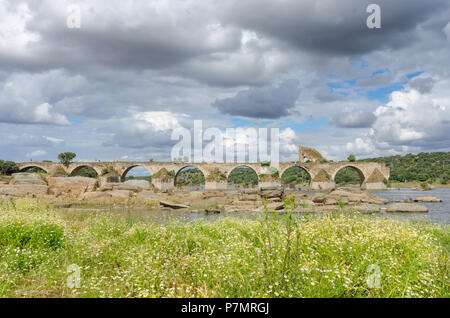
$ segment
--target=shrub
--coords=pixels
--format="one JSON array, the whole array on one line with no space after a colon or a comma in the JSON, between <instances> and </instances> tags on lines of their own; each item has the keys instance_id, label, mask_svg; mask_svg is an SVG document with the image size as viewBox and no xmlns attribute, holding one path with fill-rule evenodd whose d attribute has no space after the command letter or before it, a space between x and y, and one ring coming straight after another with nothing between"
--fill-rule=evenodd
<instances>
[{"instance_id":1,"label":"shrub","mask_svg":"<svg viewBox=\"0 0 450 318\"><path fill-rule=\"evenodd\" d=\"M19 169L15 162L10 161L6 161L0 160L0 175L10 175L14 173L19 172Z\"/></svg>"}]
</instances>

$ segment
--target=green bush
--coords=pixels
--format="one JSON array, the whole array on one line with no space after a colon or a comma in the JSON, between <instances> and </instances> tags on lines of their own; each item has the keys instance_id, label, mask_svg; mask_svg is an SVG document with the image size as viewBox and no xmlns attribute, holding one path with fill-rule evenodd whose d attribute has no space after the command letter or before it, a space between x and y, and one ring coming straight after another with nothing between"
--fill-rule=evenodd
<instances>
[{"instance_id":1,"label":"green bush","mask_svg":"<svg viewBox=\"0 0 450 318\"><path fill-rule=\"evenodd\" d=\"M0 175L11 175L11 174L19 172L19 169L15 162L10 161L6 161L0 160Z\"/></svg>"}]
</instances>

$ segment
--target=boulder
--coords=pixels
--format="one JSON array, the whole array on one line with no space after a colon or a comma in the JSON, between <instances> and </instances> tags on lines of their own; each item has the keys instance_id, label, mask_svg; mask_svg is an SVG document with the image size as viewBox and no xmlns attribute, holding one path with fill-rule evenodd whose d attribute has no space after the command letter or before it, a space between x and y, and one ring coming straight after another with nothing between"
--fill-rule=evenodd
<instances>
[{"instance_id":1,"label":"boulder","mask_svg":"<svg viewBox=\"0 0 450 318\"><path fill-rule=\"evenodd\" d=\"M269 212L276 211L284 209L284 203L268 203L267 205L266 203L267 211ZM265 212L265 210L264 206L262 206L254 210L256 212Z\"/></svg>"},{"instance_id":2,"label":"boulder","mask_svg":"<svg viewBox=\"0 0 450 318\"><path fill-rule=\"evenodd\" d=\"M110 193L106 192L94 191L96 192L87 192L83 194L83 200L86 201L100 201L107 202L111 201L112 196L111 195Z\"/></svg>"},{"instance_id":3,"label":"boulder","mask_svg":"<svg viewBox=\"0 0 450 318\"><path fill-rule=\"evenodd\" d=\"M273 198L282 198L283 194L283 191L279 190L261 190L259 193L261 197L268 199Z\"/></svg>"},{"instance_id":4,"label":"boulder","mask_svg":"<svg viewBox=\"0 0 450 318\"><path fill-rule=\"evenodd\" d=\"M302 199L298 201L296 199L296 204L299 206L304 207L308 207L315 206L315 203L311 200L306 199Z\"/></svg>"},{"instance_id":5,"label":"boulder","mask_svg":"<svg viewBox=\"0 0 450 318\"><path fill-rule=\"evenodd\" d=\"M442 200L438 198L434 197L419 197L414 199L414 202L442 202Z\"/></svg>"},{"instance_id":6,"label":"boulder","mask_svg":"<svg viewBox=\"0 0 450 318\"><path fill-rule=\"evenodd\" d=\"M86 192L93 191L98 184L97 179L93 178L83 177L49 177L48 180L49 190L51 194L60 195L66 195L72 197L79 197Z\"/></svg>"},{"instance_id":7,"label":"boulder","mask_svg":"<svg viewBox=\"0 0 450 318\"><path fill-rule=\"evenodd\" d=\"M226 195L226 193L224 192L203 192L203 199L207 199L219 197L225 197Z\"/></svg>"},{"instance_id":8,"label":"boulder","mask_svg":"<svg viewBox=\"0 0 450 318\"><path fill-rule=\"evenodd\" d=\"M242 194L239 199L243 201L257 201L259 199L258 195L254 194Z\"/></svg>"},{"instance_id":9,"label":"boulder","mask_svg":"<svg viewBox=\"0 0 450 318\"><path fill-rule=\"evenodd\" d=\"M48 194L48 187L45 185L23 184L15 184L13 185L4 185L0 186L0 195L4 195L18 197L41 197Z\"/></svg>"},{"instance_id":10,"label":"boulder","mask_svg":"<svg viewBox=\"0 0 450 318\"><path fill-rule=\"evenodd\" d=\"M127 190L115 190L108 193L111 195L111 200L126 200L130 199L131 195L131 191Z\"/></svg>"},{"instance_id":11,"label":"boulder","mask_svg":"<svg viewBox=\"0 0 450 318\"><path fill-rule=\"evenodd\" d=\"M365 214L370 213L376 213L380 212L381 209L379 205L363 203L363 204L356 205L348 208L350 211L354 211Z\"/></svg>"},{"instance_id":12,"label":"boulder","mask_svg":"<svg viewBox=\"0 0 450 318\"><path fill-rule=\"evenodd\" d=\"M324 201L323 200L323 204L328 205L336 205L338 204L338 200L336 198L330 197L326 197Z\"/></svg>"},{"instance_id":13,"label":"boulder","mask_svg":"<svg viewBox=\"0 0 450 318\"><path fill-rule=\"evenodd\" d=\"M14 174L13 174L11 179L10 182L11 185L23 185L21 184L30 185L44 185L46 186L47 184L39 174L33 173L16 173Z\"/></svg>"},{"instance_id":14,"label":"boulder","mask_svg":"<svg viewBox=\"0 0 450 318\"><path fill-rule=\"evenodd\" d=\"M376 195L359 189L347 188L339 188L330 192L326 197L329 198L333 198L339 201L350 204L366 203L375 204L386 204L388 200L381 198Z\"/></svg>"},{"instance_id":15,"label":"boulder","mask_svg":"<svg viewBox=\"0 0 450 318\"><path fill-rule=\"evenodd\" d=\"M401 212L420 213L424 213L428 212L428 208L424 206L413 203L394 203L386 208L386 212Z\"/></svg>"},{"instance_id":16,"label":"boulder","mask_svg":"<svg viewBox=\"0 0 450 318\"><path fill-rule=\"evenodd\" d=\"M159 200L159 198L163 195L161 194L157 194L153 192L149 191L141 191L136 195L136 199L139 201L154 201Z\"/></svg>"},{"instance_id":17,"label":"boulder","mask_svg":"<svg viewBox=\"0 0 450 318\"><path fill-rule=\"evenodd\" d=\"M326 196L319 194L315 194L312 199L313 202L316 203L323 203L325 201L326 197Z\"/></svg>"},{"instance_id":18,"label":"boulder","mask_svg":"<svg viewBox=\"0 0 450 318\"><path fill-rule=\"evenodd\" d=\"M189 206L181 204L178 204L170 202L162 201L160 200L159 202L161 206L168 207L174 209L180 209L189 208Z\"/></svg>"}]
</instances>

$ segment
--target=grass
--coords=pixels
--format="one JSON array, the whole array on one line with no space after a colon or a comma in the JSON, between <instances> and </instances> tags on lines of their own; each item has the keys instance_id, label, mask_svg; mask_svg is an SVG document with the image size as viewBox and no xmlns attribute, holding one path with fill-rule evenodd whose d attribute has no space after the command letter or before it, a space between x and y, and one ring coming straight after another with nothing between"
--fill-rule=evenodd
<instances>
[{"instance_id":1,"label":"grass","mask_svg":"<svg viewBox=\"0 0 450 318\"><path fill-rule=\"evenodd\" d=\"M20 200L0 205L0 297L448 297L448 250L450 238L448 226L419 222L404 222L343 213L337 215L311 216L296 219L290 212L285 216L277 216L267 211L266 217L259 220L222 218L212 222L198 221L187 223L172 222L161 224L122 217L109 213L58 214L51 209L33 201ZM68 280L74 275L73 267L80 269L80 288L69 288ZM374 267L380 270L380 288L372 288L368 281L376 271L371 271ZM287 200L286 205L288 212L295 208L294 200Z\"/></svg>"}]
</instances>

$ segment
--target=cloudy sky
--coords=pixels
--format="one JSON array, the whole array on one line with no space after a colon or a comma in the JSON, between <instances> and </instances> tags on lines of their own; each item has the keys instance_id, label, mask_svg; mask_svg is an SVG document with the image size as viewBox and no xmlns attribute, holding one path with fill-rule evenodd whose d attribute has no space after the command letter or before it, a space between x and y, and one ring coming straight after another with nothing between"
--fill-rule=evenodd
<instances>
[{"instance_id":1,"label":"cloudy sky","mask_svg":"<svg viewBox=\"0 0 450 318\"><path fill-rule=\"evenodd\" d=\"M203 120L204 128L280 127L281 158L288 161L297 158L297 144L315 147L329 159L340 160L352 153L360 158L387 155L450 150L450 0L343 0L229 0L225 1L177 0L70 0L0 0L0 160L54 160L61 151L75 151L78 160L169 160L174 142L170 140L172 130L179 127L192 129L194 120ZM381 30L366 27L367 5L376 2L381 8ZM67 28L70 4L77 4L81 10L81 28Z\"/></svg>"}]
</instances>

